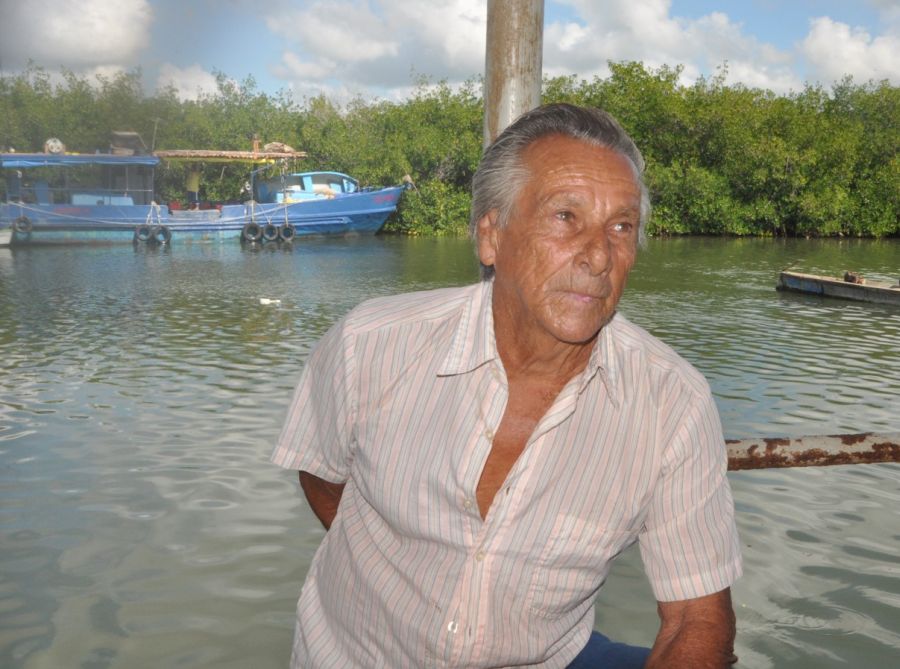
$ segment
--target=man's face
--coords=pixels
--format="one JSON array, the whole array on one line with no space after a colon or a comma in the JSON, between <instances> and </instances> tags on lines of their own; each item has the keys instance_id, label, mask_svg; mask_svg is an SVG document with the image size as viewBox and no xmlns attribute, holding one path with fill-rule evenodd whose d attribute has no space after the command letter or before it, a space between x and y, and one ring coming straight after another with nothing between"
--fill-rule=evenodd
<instances>
[{"instance_id":1,"label":"man's face","mask_svg":"<svg viewBox=\"0 0 900 669\"><path fill-rule=\"evenodd\" d=\"M640 191L630 162L616 152L559 134L537 140L523 153L523 162L531 176L517 195L507 226L498 228L496 213L489 214L479 224L479 256L482 262L495 268L494 291L495 309L505 310L518 336L535 336L550 343L584 344L592 340L614 313L636 255L640 210Z\"/></svg>"}]
</instances>

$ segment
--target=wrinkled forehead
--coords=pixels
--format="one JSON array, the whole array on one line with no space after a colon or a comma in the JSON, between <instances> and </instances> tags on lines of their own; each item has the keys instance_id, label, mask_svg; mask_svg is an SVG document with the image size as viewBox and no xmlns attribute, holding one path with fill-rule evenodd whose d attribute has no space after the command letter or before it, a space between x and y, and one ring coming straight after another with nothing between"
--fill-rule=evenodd
<instances>
[{"instance_id":1,"label":"wrinkled forehead","mask_svg":"<svg viewBox=\"0 0 900 669\"><path fill-rule=\"evenodd\" d=\"M613 148L587 140L560 134L551 134L535 140L522 149L521 162L532 172L538 172L572 167L591 168L606 171L626 170L637 185L640 181L640 172L629 156Z\"/></svg>"},{"instance_id":2,"label":"wrinkled forehead","mask_svg":"<svg viewBox=\"0 0 900 669\"><path fill-rule=\"evenodd\" d=\"M523 172L519 180L520 188L527 188L532 191L581 183L598 185L602 187L614 186L622 192L633 191L635 199L640 200L640 178L635 165L628 156L608 147L588 141L563 135L551 135L539 139L527 146L521 153Z\"/></svg>"}]
</instances>

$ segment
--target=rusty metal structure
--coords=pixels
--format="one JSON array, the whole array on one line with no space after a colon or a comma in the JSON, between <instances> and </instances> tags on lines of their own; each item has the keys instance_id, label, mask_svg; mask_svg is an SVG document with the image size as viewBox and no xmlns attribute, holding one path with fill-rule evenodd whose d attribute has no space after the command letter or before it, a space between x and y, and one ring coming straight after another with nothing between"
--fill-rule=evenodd
<instances>
[{"instance_id":1,"label":"rusty metal structure","mask_svg":"<svg viewBox=\"0 0 900 669\"><path fill-rule=\"evenodd\" d=\"M873 463L900 462L900 433L888 434L860 433L852 434L787 438L758 438L726 441L728 453L728 467L729 471L753 469L816 466Z\"/></svg>"},{"instance_id":2,"label":"rusty metal structure","mask_svg":"<svg viewBox=\"0 0 900 669\"><path fill-rule=\"evenodd\" d=\"M540 105L542 74L542 54L544 5L543 0L488 0L487 11L487 32L484 89L484 147L488 146L505 127L521 114Z\"/></svg>"}]
</instances>

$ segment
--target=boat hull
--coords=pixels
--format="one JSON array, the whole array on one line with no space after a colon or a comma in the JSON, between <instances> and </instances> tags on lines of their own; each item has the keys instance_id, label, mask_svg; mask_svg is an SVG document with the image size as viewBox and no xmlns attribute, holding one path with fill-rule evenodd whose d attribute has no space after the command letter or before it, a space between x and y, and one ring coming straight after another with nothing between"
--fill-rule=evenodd
<instances>
[{"instance_id":1,"label":"boat hull","mask_svg":"<svg viewBox=\"0 0 900 669\"><path fill-rule=\"evenodd\" d=\"M823 276L784 271L780 273L776 289L783 291L787 291L883 304L891 304L900 306L900 285L892 285L881 282L853 283Z\"/></svg>"},{"instance_id":2,"label":"boat hull","mask_svg":"<svg viewBox=\"0 0 900 669\"><path fill-rule=\"evenodd\" d=\"M137 233L140 226L164 226L170 234L169 243L241 239L246 224L283 226L290 223L296 236L364 234L376 234L396 209L403 187L392 187L333 198L286 203L261 204L250 202L197 211L171 211L158 205L100 206L45 205L10 203L0 205L0 245L6 237L9 245L92 243L117 243L139 241Z\"/></svg>"}]
</instances>

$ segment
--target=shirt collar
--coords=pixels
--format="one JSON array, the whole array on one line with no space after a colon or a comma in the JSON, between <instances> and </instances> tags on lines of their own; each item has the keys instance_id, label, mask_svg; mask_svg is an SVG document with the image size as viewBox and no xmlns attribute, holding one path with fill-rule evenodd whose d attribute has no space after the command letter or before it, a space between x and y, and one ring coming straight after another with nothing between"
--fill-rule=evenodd
<instances>
[{"instance_id":1,"label":"shirt collar","mask_svg":"<svg viewBox=\"0 0 900 669\"><path fill-rule=\"evenodd\" d=\"M459 321L449 347L447 355L437 374L441 376L467 373L496 358L497 354L492 311L492 292L493 282L486 280L472 287L471 299L467 301L461 312Z\"/></svg>"},{"instance_id":2,"label":"shirt collar","mask_svg":"<svg viewBox=\"0 0 900 669\"><path fill-rule=\"evenodd\" d=\"M579 394L583 392L594 377L599 376L607 391L607 395L616 407L620 407L623 399L623 390L621 386L620 359L616 354L617 350L615 332L619 329L617 323L622 317L616 313L603 327L599 333L587 365L582 374L578 389Z\"/></svg>"},{"instance_id":3,"label":"shirt collar","mask_svg":"<svg viewBox=\"0 0 900 669\"><path fill-rule=\"evenodd\" d=\"M494 329L492 307L492 281L486 280L474 286L470 298L463 308L446 357L438 372L438 376L449 376L467 373L494 359L498 359ZM581 394L596 375L607 389L607 395L618 408L623 399L614 332L618 329L616 321L622 318L616 313L599 333L587 365L581 374L577 393Z\"/></svg>"}]
</instances>

